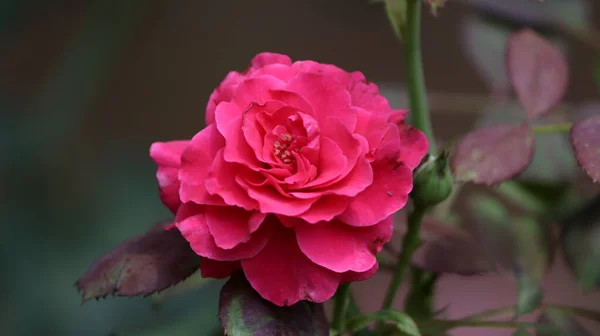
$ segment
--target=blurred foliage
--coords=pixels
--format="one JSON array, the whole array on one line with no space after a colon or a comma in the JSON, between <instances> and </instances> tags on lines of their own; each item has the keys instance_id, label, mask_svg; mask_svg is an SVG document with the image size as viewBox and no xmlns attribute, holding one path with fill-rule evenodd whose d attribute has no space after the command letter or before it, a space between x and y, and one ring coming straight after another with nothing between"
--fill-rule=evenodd
<instances>
[{"instance_id":1,"label":"blurred foliage","mask_svg":"<svg viewBox=\"0 0 600 336\"><path fill-rule=\"evenodd\" d=\"M143 1L95 1L85 2L81 20L65 50L32 97L20 97L7 92L0 92L0 154L3 158L0 168L0 217L8 230L4 230L0 258L5 274L0 283L7 290L0 300L0 321L3 335L95 336L118 335L191 335L190 330L214 330L218 325L216 317L219 281L163 303L160 310L153 309L149 299L115 299L92 302L82 307L80 298L73 286L74 282L89 266L90 262L124 240L148 229L153 223L170 215L158 201L154 168L146 152L137 153L129 149L127 144L107 142L91 157L85 154L85 139L75 135L91 101L105 84L111 68L132 36L133 29L144 12ZM12 1L2 1L0 13L0 38L5 45L18 37L22 26L32 23L51 6L70 5L68 1Z\"/></svg>"}]
</instances>

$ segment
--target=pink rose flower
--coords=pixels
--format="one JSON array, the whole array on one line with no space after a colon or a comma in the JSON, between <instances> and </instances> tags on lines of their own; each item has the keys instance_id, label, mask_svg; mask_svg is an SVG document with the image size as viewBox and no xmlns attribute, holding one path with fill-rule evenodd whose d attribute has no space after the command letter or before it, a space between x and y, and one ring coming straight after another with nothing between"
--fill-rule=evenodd
<instances>
[{"instance_id":1,"label":"pink rose flower","mask_svg":"<svg viewBox=\"0 0 600 336\"><path fill-rule=\"evenodd\" d=\"M404 206L412 189L412 173L426 153L429 144L421 132L404 124L405 110L393 110L374 84L367 82L361 72L349 73L335 66L308 61L292 62L288 56L262 52L254 58L245 73L230 72L210 97L206 111L206 127L189 140L153 144L149 153L158 165L157 177L162 201L176 214L175 224L197 254L203 257L201 272L204 277L224 278L241 269L254 289L264 298L280 306L292 305L300 300L323 302L332 297L340 283L362 280L371 277L379 267L375 256L390 239L393 229L392 215Z\"/></svg>"}]
</instances>

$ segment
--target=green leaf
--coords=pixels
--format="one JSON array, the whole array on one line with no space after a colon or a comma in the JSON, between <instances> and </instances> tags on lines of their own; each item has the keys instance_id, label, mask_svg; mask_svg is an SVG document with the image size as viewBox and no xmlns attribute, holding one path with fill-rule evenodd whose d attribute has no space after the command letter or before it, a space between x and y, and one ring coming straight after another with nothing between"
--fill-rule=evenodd
<instances>
[{"instance_id":1,"label":"green leaf","mask_svg":"<svg viewBox=\"0 0 600 336\"><path fill-rule=\"evenodd\" d=\"M518 288L518 294L517 315L527 314L534 311L541 304L543 297L543 293L540 283L532 279L529 275L525 274L517 274Z\"/></svg>"},{"instance_id":2,"label":"green leaf","mask_svg":"<svg viewBox=\"0 0 600 336\"><path fill-rule=\"evenodd\" d=\"M84 303L93 298L99 299L109 295L126 296L149 295L163 290L184 280L196 271L200 265L200 257L190 248L189 244L176 229L165 231L164 227L173 221L167 221L158 224L149 230L146 234L135 237L122 243L95 262L92 266L75 284L77 288L82 294L82 299Z\"/></svg>"},{"instance_id":3,"label":"green leaf","mask_svg":"<svg viewBox=\"0 0 600 336\"><path fill-rule=\"evenodd\" d=\"M574 273L581 287L585 290L592 290L600 286L600 252L600 197L597 196L576 212L562 223L561 241L567 262L571 269Z\"/></svg>"},{"instance_id":4,"label":"green leaf","mask_svg":"<svg viewBox=\"0 0 600 336\"><path fill-rule=\"evenodd\" d=\"M222 288L219 303L219 319L228 336L264 336L287 335L310 336L329 336L329 327L322 304L316 304L306 301L302 301L290 307L279 307L263 299L249 284L242 274L238 273L232 276Z\"/></svg>"},{"instance_id":5,"label":"green leaf","mask_svg":"<svg viewBox=\"0 0 600 336\"><path fill-rule=\"evenodd\" d=\"M386 322L390 324L403 334L409 336L419 336L421 335L417 326L410 316L401 312L392 310L385 310L370 314L359 316L348 321L347 326L347 331L351 332L362 329L368 326L373 322L378 321Z\"/></svg>"},{"instance_id":6,"label":"green leaf","mask_svg":"<svg viewBox=\"0 0 600 336\"><path fill-rule=\"evenodd\" d=\"M516 219L513 226L514 233L517 243L516 266L516 272L519 288L519 293L517 309L517 314L526 314L532 312L540 305L543 295L541 284L544 274L551 260L552 250L550 232L542 225L532 218L525 217Z\"/></svg>"},{"instance_id":7,"label":"green leaf","mask_svg":"<svg viewBox=\"0 0 600 336\"><path fill-rule=\"evenodd\" d=\"M536 334L538 336L553 336L557 335L564 336L591 336L591 334L572 317L567 315L562 311L557 309L547 308L537 321L541 325L552 326L556 327L558 332L552 332L540 329L539 328Z\"/></svg>"}]
</instances>

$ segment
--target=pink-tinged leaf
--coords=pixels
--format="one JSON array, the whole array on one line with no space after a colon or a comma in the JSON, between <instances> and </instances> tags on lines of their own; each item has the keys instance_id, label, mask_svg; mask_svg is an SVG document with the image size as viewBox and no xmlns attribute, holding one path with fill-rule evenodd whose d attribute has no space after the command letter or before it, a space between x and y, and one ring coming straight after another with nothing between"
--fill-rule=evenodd
<instances>
[{"instance_id":1,"label":"pink-tinged leaf","mask_svg":"<svg viewBox=\"0 0 600 336\"><path fill-rule=\"evenodd\" d=\"M466 182L470 181L479 184L494 185L515 177L526 169L532 159L534 147L534 136L530 128L525 124L520 125L502 124L481 128L473 131L460 140L451 159L451 168L456 180Z\"/></svg>"},{"instance_id":2,"label":"pink-tinged leaf","mask_svg":"<svg viewBox=\"0 0 600 336\"><path fill-rule=\"evenodd\" d=\"M594 182L600 181L600 115L598 115L575 123L570 132L570 138L579 166L591 177Z\"/></svg>"},{"instance_id":3,"label":"pink-tinged leaf","mask_svg":"<svg viewBox=\"0 0 600 336\"><path fill-rule=\"evenodd\" d=\"M569 74L567 63L559 51L552 46L548 41L530 29L523 29L511 35L507 44L506 62L510 80L519 100L526 110L529 119L535 119L546 113L553 107L560 102L564 95L567 87Z\"/></svg>"},{"instance_id":4,"label":"pink-tinged leaf","mask_svg":"<svg viewBox=\"0 0 600 336\"><path fill-rule=\"evenodd\" d=\"M283 335L299 335L324 336L329 335L329 327L323 305L305 301L301 301L289 307L280 307L262 298L250 285L241 272L232 276L223 287L220 294L219 309L219 318L226 335L245 335L260 336Z\"/></svg>"},{"instance_id":5,"label":"pink-tinged leaf","mask_svg":"<svg viewBox=\"0 0 600 336\"><path fill-rule=\"evenodd\" d=\"M188 243L177 230L163 230L164 223L160 223L143 235L135 237L120 244L94 263L90 269L75 284L77 288L82 294L83 304L93 298L97 299L106 297L108 295L125 296L150 295L182 281L196 271L200 265L200 257L193 252Z\"/></svg>"}]
</instances>

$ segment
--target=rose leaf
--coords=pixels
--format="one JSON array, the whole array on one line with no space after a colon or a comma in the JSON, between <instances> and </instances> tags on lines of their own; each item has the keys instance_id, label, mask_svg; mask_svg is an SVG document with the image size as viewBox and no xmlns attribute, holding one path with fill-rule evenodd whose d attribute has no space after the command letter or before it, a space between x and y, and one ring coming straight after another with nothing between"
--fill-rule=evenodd
<instances>
[{"instance_id":1,"label":"rose leaf","mask_svg":"<svg viewBox=\"0 0 600 336\"><path fill-rule=\"evenodd\" d=\"M329 328L323 305L306 301L302 301L290 307L280 307L265 300L252 288L243 275L238 273L232 276L223 287L220 294L219 311L219 319L227 335L245 335L262 336L289 335L324 336L329 335Z\"/></svg>"},{"instance_id":2,"label":"rose leaf","mask_svg":"<svg viewBox=\"0 0 600 336\"><path fill-rule=\"evenodd\" d=\"M591 177L594 182L600 181L600 114L578 122L573 125L570 134L570 138L575 154L578 163L585 173Z\"/></svg>"},{"instance_id":3,"label":"rose leaf","mask_svg":"<svg viewBox=\"0 0 600 336\"><path fill-rule=\"evenodd\" d=\"M562 99L566 91L569 75L567 63L559 51L553 47L551 43L530 29L523 29L511 35L507 43L506 61L509 78L519 100L524 107L529 119L535 119L545 114Z\"/></svg>"},{"instance_id":4,"label":"rose leaf","mask_svg":"<svg viewBox=\"0 0 600 336\"><path fill-rule=\"evenodd\" d=\"M500 124L476 129L462 138L456 146L454 154L451 159L450 165L456 180L466 182L470 181L479 184L486 184L490 185L497 184L514 177L524 171L532 160L534 148L534 136L530 128L525 124Z\"/></svg>"},{"instance_id":5,"label":"rose leaf","mask_svg":"<svg viewBox=\"0 0 600 336\"><path fill-rule=\"evenodd\" d=\"M93 298L97 299L106 297L108 295L128 297L142 295L147 296L165 289L180 282L188 277L198 269L200 264L200 257L190 248L189 244L177 230L164 230L165 225L160 223L144 234L125 241L110 251L94 263L91 267L75 284L77 288L82 294L83 304Z\"/></svg>"}]
</instances>

